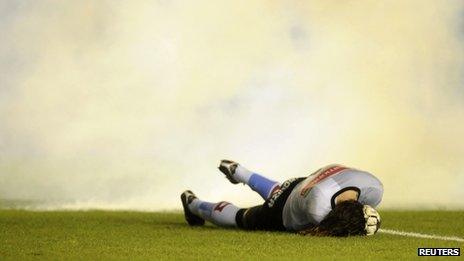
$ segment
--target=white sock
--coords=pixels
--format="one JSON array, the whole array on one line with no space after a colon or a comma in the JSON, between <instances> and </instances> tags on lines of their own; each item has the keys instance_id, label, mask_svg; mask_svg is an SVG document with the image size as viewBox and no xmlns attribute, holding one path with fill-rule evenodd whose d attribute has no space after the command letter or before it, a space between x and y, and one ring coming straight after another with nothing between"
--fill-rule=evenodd
<instances>
[{"instance_id":1,"label":"white sock","mask_svg":"<svg viewBox=\"0 0 464 261\"><path fill-rule=\"evenodd\" d=\"M235 221L236 214L240 208L239 208L232 204L224 201L216 203L212 203L204 201L198 199L195 199L189 204L189 208L194 214L219 226L236 226L236 219Z\"/></svg>"},{"instance_id":2,"label":"white sock","mask_svg":"<svg viewBox=\"0 0 464 261\"><path fill-rule=\"evenodd\" d=\"M200 204L203 202L204 201L202 201L197 198L195 198L189 205L188 203L188 207L190 211L194 214L198 216L201 216L199 209Z\"/></svg>"},{"instance_id":3,"label":"white sock","mask_svg":"<svg viewBox=\"0 0 464 261\"><path fill-rule=\"evenodd\" d=\"M240 165L238 165L233 176L233 177L236 181L247 185L250 178L253 173L244 167Z\"/></svg>"}]
</instances>

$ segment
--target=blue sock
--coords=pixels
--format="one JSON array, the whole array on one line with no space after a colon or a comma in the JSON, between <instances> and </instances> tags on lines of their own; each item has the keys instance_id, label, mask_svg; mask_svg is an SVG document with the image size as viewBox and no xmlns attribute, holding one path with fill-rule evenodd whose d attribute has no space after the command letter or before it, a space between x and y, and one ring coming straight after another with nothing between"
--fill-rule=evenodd
<instances>
[{"instance_id":1,"label":"blue sock","mask_svg":"<svg viewBox=\"0 0 464 261\"><path fill-rule=\"evenodd\" d=\"M253 173L250 177L247 183L251 188L253 190L257 192L262 198L266 200L271 194L275 188L279 185L279 183L275 181L267 179L267 178L256 173Z\"/></svg>"},{"instance_id":2,"label":"blue sock","mask_svg":"<svg viewBox=\"0 0 464 261\"><path fill-rule=\"evenodd\" d=\"M196 215L217 225L230 227L231 226L236 226L236 215L240 208L236 206L231 203L223 201L217 203L213 203L204 201L198 199L194 199L192 203L189 204L189 209Z\"/></svg>"},{"instance_id":3,"label":"blue sock","mask_svg":"<svg viewBox=\"0 0 464 261\"><path fill-rule=\"evenodd\" d=\"M215 204L216 203L205 202L207 201L202 201L199 206L199 211L203 217L204 216L211 217L213 208L214 208Z\"/></svg>"}]
</instances>

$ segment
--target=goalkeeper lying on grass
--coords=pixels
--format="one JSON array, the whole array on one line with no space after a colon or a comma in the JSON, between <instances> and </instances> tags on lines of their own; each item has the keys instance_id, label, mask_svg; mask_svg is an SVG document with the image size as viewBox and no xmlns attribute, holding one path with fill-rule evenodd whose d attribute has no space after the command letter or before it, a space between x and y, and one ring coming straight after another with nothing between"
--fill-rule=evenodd
<instances>
[{"instance_id":1,"label":"goalkeeper lying on grass","mask_svg":"<svg viewBox=\"0 0 464 261\"><path fill-rule=\"evenodd\" d=\"M253 190L260 194L265 201L263 205L247 208L240 208L228 202L211 203L198 199L193 192L187 190L181 195L186 221L193 226L204 225L205 219L219 226L230 227L236 227L247 230L288 231L298 232L305 235L330 236L374 235L380 226L380 216L374 208L379 204L382 198L383 190L382 183L374 176L367 172L338 165L330 165L319 170L307 177L290 179L280 184L256 173L252 172L235 162L227 160L222 160L218 169L234 184L241 183L246 184Z\"/></svg>"}]
</instances>

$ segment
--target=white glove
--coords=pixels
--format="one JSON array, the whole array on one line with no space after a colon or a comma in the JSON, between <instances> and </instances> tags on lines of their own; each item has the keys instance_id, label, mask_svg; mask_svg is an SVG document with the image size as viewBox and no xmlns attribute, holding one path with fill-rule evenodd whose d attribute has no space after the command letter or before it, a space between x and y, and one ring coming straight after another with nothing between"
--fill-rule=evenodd
<instances>
[{"instance_id":1,"label":"white glove","mask_svg":"<svg viewBox=\"0 0 464 261\"><path fill-rule=\"evenodd\" d=\"M380 215L379 214L375 209L368 205L364 205L363 209L364 215L364 217L366 221L365 229L366 233L367 236L373 235L377 232L380 227L381 221Z\"/></svg>"}]
</instances>

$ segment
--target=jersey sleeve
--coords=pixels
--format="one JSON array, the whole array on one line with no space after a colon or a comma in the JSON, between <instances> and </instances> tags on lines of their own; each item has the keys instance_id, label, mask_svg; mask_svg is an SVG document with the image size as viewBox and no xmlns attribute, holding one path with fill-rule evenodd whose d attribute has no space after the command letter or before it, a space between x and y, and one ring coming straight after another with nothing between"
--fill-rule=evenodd
<instances>
[{"instance_id":1,"label":"jersey sleeve","mask_svg":"<svg viewBox=\"0 0 464 261\"><path fill-rule=\"evenodd\" d=\"M383 195L383 186L380 186L376 187L370 187L363 190L360 196L359 201L360 203L369 205L373 207L377 207L380 203Z\"/></svg>"},{"instance_id":2,"label":"jersey sleeve","mask_svg":"<svg viewBox=\"0 0 464 261\"><path fill-rule=\"evenodd\" d=\"M327 214L331 211L330 203L330 199L318 186L314 186L309 194L310 200L313 204L308 204L309 208L306 208L309 210L305 213L307 214L307 218L313 222L310 223L316 223L316 224L320 223Z\"/></svg>"}]
</instances>

